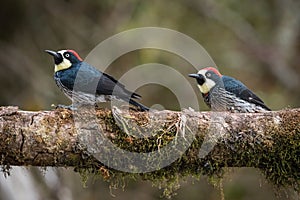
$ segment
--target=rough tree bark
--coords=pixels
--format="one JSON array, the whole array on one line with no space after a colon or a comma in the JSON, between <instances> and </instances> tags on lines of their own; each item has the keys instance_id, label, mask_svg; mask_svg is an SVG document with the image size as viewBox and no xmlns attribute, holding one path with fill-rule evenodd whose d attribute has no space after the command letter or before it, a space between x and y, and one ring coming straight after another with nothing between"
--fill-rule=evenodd
<instances>
[{"instance_id":1,"label":"rough tree bark","mask_svg":"<svg viewBox=\"0 0 300 200\"><path fill-rule=\"evenodd\" d=\"M225 167L253 167L260 168L267 177L275 183L281 185L291 185L299 190L300 170L300 109L293 109L261 113L245 113L241 114L235 113L197 112L187 110L182 112L168 111L160 111L149 113L134 112L126 113L121 110L116 110L117 121L110 110L98 110L84 109L78 113L73 113L69 110L61 109L50 111L40 111L36 112L20 110L16 107L0 107L0 164L4 166L10 165L23 166L61 166L82 168L97 167L94 169L106 169L100 173L109 178L109 172L114 171L96 159L88 151L90 146L106 145L95 139L94 144L83 144L82 140L92 142L93 137L83 140L78 139L80 134L97 135L93 118L97 118L97 126L109 140L119 147L133 152L146 152L155 151L163 148L172 141L176 140L176 144L183 141L188 141L188 148L182 150L182 156L165 168L154 173L158 176L170 176L175 174L186 175L204 174L213 175L219 174L221 169ZM145 139L139 137L145 132L152 135ZM148 174L143 174L144 179L154 179Z\"/></svg>"}]
</instances>

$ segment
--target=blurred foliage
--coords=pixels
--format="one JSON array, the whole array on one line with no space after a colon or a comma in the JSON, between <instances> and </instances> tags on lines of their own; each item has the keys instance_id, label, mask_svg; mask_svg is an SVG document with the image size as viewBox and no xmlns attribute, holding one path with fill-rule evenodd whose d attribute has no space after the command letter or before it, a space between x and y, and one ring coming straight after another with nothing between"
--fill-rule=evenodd
<instances>
[{"instance_id":1,"label":"blurred foliage","mask_svg":"<svg viewBox=\"0 0 300 200\"><path fill-rule=\"evenodd\" d=\"M243 1L231 0L203 0L143 1L131 0L127 1L91 0L39 1L11 0L1 2L0 11L0 64L1 68L0 79L0 105L17 105L24 109L32 110L51 109L51 104L70 103L62 94L56 86L53 80L53 60L42 51L46 49L74 49L84 58L98 43L119 32L133 28L149 26L165 27L179 31L191 37L204 46L219 67L221 73L235 77L243 82L263 99L269 107L275 110L300 106L300 95L299 91L300 81L300 2L296 0ZM156 50L139 50L122 56L113 63L107 71L115 77L119 77L134 66L146 63L160 63L171 66L178 70L184 75L194 72L192 67L184 60L173 54ZM229 199L252 199L273 198L274 193L270 187L256 187L260 181L246 181L250 174L255 177L258 176L249 169L238 178L234 172L233 179L225 184L225 197ZM174 95L166 88L156 85L148 85L137 90L143 97L142 102L147 105L162 104L166 109L179 110L179 105ZM74 199L94 199L104 194L103 199L110 198L108 191L103 189L103 183L96 182L87 189L82 189L78 180L74 181L73 173L58 172L57 178L73 184L67 184ZM184 189L178 191L178 200L187 197L194 199L219 199L218 190L206 185L203 180L192 185L188 183ZM158 198L160 194L145 183L138 182L126 187L126 192L118 192L119 198L126 199L131 197L149 199ZM195 82L187 78L197 93L198 91ZM58 195L42 199L63 199ZM207 110L200 97L201 110ZM174 85L181 86L179 82L174 81Z\"/></svg>"}]
</instances>

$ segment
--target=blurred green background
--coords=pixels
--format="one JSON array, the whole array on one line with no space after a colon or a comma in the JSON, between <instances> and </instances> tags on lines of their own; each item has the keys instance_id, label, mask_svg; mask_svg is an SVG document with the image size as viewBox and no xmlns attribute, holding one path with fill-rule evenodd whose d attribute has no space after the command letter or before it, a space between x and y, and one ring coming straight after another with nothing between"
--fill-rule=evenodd
<instances>
[{"instance_id":1,"label":"blurred green background","mask_svg":"<svg viewBox=\"0 0 300 200\"><path fill-rule=\"evenodd\" d=\"M260 96L272 110L300 107L300 95L299 91L300 81L300 1L296 0L241 1L229 0L144 1L131 0L127 1L91 0L39 1L12 0L1 2L0 11L0 64L1 68L0 79L0 105L16 105L25 110L50 110L52 104L70 104L69 100L59 91L53 80L53 61L43 50L75 49L83 58L100 42L115 34L129 29L148 26L162 27L176 30L190 36L201 44L213 58L221 73L235 77L243 82ZM12 172L12 176L7 178L0 177L0 199L20 199L16 194L23 194L22 199L145 199L159 199L162 191L150 185L152 183L140 181L136 182L128 181L124 190L120 189L110 191L108 184L101 181L90 182L87 188L83 188L78 174L66 169L49 169L45 174L34 168L27 169L15 168ZM297 195L290 189L279 191L267 182L256 169L237 169L228 173L224 181L225 199L297 199ZM176 55L156 50L140 50L123 55L110 66L107 72L117 78L136 65L152 62L171 66L177 69L184 75L195 72L187 62ZM220 199L220 190L210 185L204 177L201 181L190 179L183 183L174 199ZM137 90L143 97L142 102L147 105L162 104L166 109L179 110L175 96L166 88L155 85L148 85ZM189 80L197 93L198 91L194 80ZM207 110L200 97L201 110ZM180 86L179 82L174 81L174 84Z\"/></svg>"}]
</instances>

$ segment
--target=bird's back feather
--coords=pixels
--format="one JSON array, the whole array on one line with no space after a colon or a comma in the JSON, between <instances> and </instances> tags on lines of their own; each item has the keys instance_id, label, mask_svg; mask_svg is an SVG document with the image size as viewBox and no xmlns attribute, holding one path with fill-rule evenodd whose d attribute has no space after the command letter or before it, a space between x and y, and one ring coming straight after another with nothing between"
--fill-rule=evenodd
<instances>
[{"instance_id":1,"label":"bird's back feather","mask_svg":"<svg viewBox=\"0 0 300 200\"><path fill-rule=\"evenodd\" d=\"M252 103L261 107L267 110L270 110L261 99L250 90L241 82L231 77L227 76L222 76L222 80L224 84L225 90L248 102Z\"/></svg>"},{"instance_id":2,"label":"bird's back feather","mask_svg":"<svg viewBox=\"0 0 300 200\"><path fill-rule=\"evenodd\" d=\"M125 86L109 75L101 72L92 66L85 62L81 62L81 63L71 67L67 70L63 70L55 73L55 79L59 79L62 85L71 90L77 90L83 92L92 94L105 95L114 95L124 100L127 100L131 98L140 98L141 96L135 93L128 91Z\"/></svg>"}]
</instances>

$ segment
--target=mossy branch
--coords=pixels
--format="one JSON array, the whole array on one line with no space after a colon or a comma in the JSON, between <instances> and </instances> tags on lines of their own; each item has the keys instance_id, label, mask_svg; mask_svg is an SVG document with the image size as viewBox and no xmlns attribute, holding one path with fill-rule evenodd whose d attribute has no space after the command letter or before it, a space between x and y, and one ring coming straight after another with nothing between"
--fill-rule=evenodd
<instances>
[{"instance_id":1,"label":"mossy branch","mask_svg":"<svg viewBox=\"0 0 300 200\"><path fill-rule=\"evenodd\" d=\"M179 158L164 168L151 173L136 173L144 179L168 178L176 176L207 174L206 175L219 175L224 167L253 167L260 168L270 180L279 185L291 185L299 190L300 170L300 109L293 109L261 113L245 113L241 114L235 113L197 112L186 110L181 112L169 111L160 111L147 113L135 112L126 113L121 110L110 111L101 109L97 110L85 109L76 114L64 109L34 112L20 110L16 107L0 107L0 165L74 167L79 169L88 168L93 168L100 171L104 178L110 178L111 174L122 173L106 166L100 161L94 158L89 150L90 146L106 146L102 141L92 140L90 144L83 144L79 137L81 133L87 134L92 129L92 136L98 135L91 115L97 119L97 125L106 137L114 144L120 148L135 152L147 152L158 151L175 140L177 144L183 141L188 141L188 147L182 151ZM139 137L147 132L147 139ZM81 119L76 121L75 115ZM155 178L149 174L156 174ZM126 155L123 160L126 164ZM81 132L80 127L84 127Z\"/></svg>"}]
</instances>

